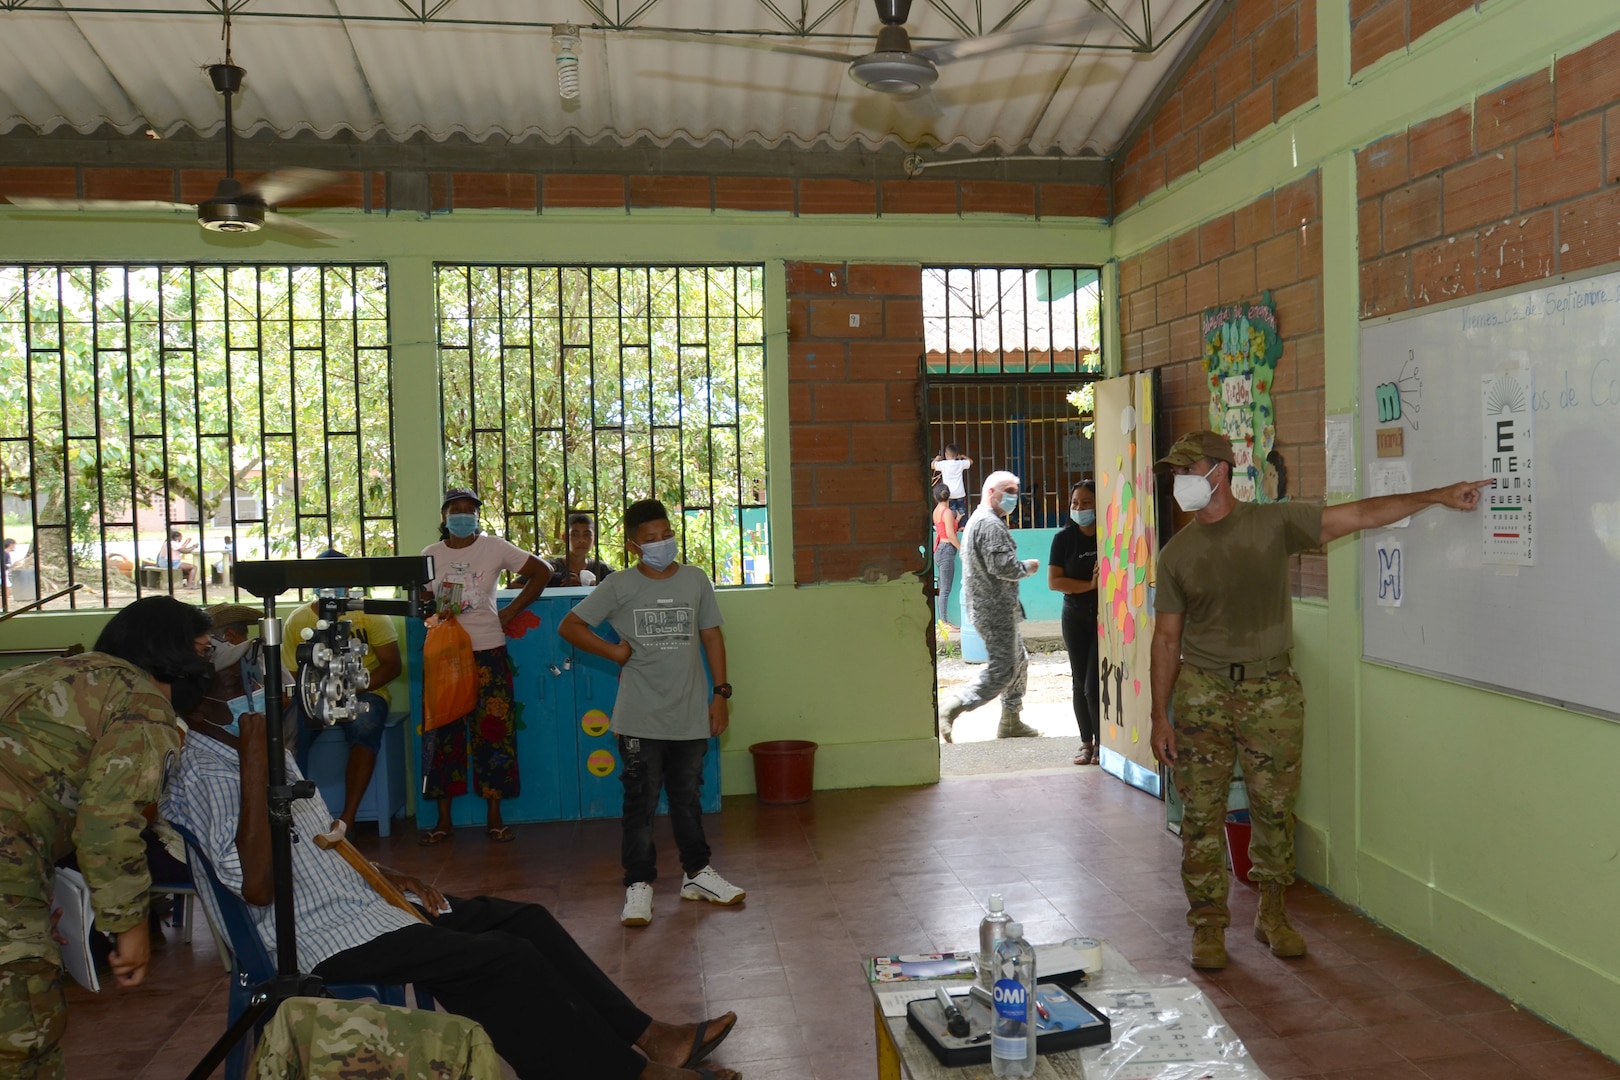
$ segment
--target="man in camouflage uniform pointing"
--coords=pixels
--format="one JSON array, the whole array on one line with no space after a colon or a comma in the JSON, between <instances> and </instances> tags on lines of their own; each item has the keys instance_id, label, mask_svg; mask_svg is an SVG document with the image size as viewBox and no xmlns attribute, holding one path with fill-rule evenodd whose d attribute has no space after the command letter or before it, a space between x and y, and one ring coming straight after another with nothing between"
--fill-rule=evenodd
<instances>
[{"instance_id":1,"label":"man in camouflage uniform pointing","mask_svg":"<svg viewBox=\"0 0 1620 1080\"><path fill-rule=\"evenodd\" d=\"M49 914L54 863L73 851L90 890L97 925L118 941L109 961L118 984L129 987L142 982L150 951L143 809L158 801L164 758L181 744L172 701L190 708L199 700L212 669L198 652L205 648L209 619L198 610L166 596L139 600L110 620L93 652L43 662L0 675L0 943L0 1076L30 1080L64 1075L59 1043L67 1022L60 954L51 934Z\"/></svg>"},{"instance_id":2,"label":"man in camouflage uniform pointing","mask_svg":"<svg viewBox=\"0 0 1620 1080\"><path fill-rule=\"evenodd\" d=\"M1290 502L1257 505L1238 501L1230 488L1235 458L1228 438L1209 430L1183 435L1154 468L1161 477L1173 476L1177 504L1196 519L1167 542L1159 558L1151 659L1152 714L1151 744L1156 758L1171 771L1184 804L1182 881L1190 906L1187 921L1194 929L1191 965L1202 969L1225 968L1224 928L1229 924L1224 814L1235 762L1241 762L1252 822L1251 875L1261 891L1255 934L1279 957L1304 956L1307 945L1284 914L1284 889L1294 881L1294 821L1304 730L1305 697L1291 663L1292 632L1288 558L1359 530L1384 526L1436 504L1471 512L1489 481L1459 483L1426 491L1365 499L1331 506Z\"/></svg>"}]
</instances>

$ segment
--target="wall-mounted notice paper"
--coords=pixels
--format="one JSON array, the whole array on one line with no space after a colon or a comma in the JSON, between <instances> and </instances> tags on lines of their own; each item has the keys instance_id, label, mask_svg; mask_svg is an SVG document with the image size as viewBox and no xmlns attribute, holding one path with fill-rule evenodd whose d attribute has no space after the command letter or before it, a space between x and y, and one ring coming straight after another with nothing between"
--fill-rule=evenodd
<instances>
[{"instance_id":1,"label":"wall-mounted notice paper","mask_svg":"<svg viewBox=\"0 0 1620 1080\"><path fill-rule=\"evenodd\" d=\"M1534 529L1532 496L1534 447L1531 400L1531 376L1527 365L1513 371L1482 376L1483 468L1494 484L1483 493L1484 562L1523 565L1534 565Z\"/></svg>"},{"instance_id":2,"label":"wall-mounted notice paper","mask_svg":"<svg viewBox=\"0 0 1620 1080\"><path fill-rule=\"evenodd\" d=\"M1409 493L1412 489L1412 481L1410 467L1406 462L1376 461L1372 464L1369 495L1374 496ZM1393 523L1391 527L1407 527L1411 519L1409 515Z\"/></svg>"},{"instance_id":3,"label":"wall-mounted notice paper","mask_svg":"<svg viewBox=\"0 0 1620 1080\"><path fill-rule=\"evenodd\" d=\"M1375 540L1377 584L1377 605L1388 607L1401 607L1403 602L1404 590L1402 543L1389 534L1383 534Z\"/></svg>"},{"instance_id":4,"label":"wall-mounted notice paper","mask_svg":"<svg viewBox=\"0 0 1620 1080\"><path fill-rule=\"evenodd\" d=\"M1350 414L1327 416L1325 423L1325 441L1327 480L1327 495L1354 495L1353 440L1352 430L1353 418Z\"/></svg>"}]
</instances>

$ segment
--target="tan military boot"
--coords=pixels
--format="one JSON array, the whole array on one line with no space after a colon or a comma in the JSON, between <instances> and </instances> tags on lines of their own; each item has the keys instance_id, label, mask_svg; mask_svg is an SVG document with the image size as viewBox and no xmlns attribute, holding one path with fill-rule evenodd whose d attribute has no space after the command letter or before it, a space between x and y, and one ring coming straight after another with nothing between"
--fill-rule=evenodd
<instances>
[{"instance_id":1,"label":"tan military boot","mask_svg":"<svg viewBox=\"0 0 1620 1080\"><path fill-rule=\"evenodd\" d=\"M1224 927L1212 925L1199 925L1194 928L1193 942L1191 956L1191 967L1203 970L1219 970L1227 967L1228 959L1224 944Z\"/></svg>"},{"instance_id":2,"label":"tan military boot","mask_svg":"<svg viewBox=\"0 0 1620 1080\"><path fill-rule=\"evenodd\" d=\"M1280 957L1297 957L1305 955L1307 950L1305 940L1288 922L1285 911L1284 896L1284 886L1276 883L1261 883L1260 888L1260 905L1255 924L1255 938L1267 943L1272 953Z\"/></svg>"},{"instance_id":3,"label":"tan military boot","mask_svg":"<svg viewBox=\"0 0 1620 1080\"><path fill-rule=\"evenodd\" d=\"M1040 732L1022 721L1019 713L1003 710L997 731L997 739L1013 738L1040 737Z\"/></svg>"}]
</instances>

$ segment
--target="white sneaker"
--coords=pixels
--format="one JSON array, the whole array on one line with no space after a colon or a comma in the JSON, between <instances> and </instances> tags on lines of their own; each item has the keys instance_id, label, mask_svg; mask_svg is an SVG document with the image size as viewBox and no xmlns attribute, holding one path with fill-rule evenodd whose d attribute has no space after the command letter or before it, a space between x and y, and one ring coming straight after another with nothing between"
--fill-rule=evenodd
<instances>
[{"instance_id":1,"label":"white sneaker","mask_svg":"<svg viewBox=\"0 0 1620 1080\"><path fill-rule=\"evenodd\" d=\"M624 906L621 916L621 923L626 926L640 927L648 925L652 919L653 909L653 889L650 883L639 882L628 887Z\"/></svg>"},{"instance_id":2,"label":"white sneaker","mask_svg":"<svg viewBox=\"0 0 1620 1080\"><path fill-rule=\"evenodd\" d=\"M710 866L706 866L695 875L684 876L680 894L683 899L694 900L706 900L719 905L729 905L744 899L746 892L727 881Z\"/></svg>"}]
</instances>

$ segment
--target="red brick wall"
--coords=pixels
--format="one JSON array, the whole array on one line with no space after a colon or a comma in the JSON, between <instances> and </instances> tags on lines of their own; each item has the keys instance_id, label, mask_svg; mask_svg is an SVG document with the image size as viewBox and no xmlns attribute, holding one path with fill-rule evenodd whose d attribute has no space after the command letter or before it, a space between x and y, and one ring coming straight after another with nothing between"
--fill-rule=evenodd
<instances>
[{"instance_id":1,"label":"red brick wall","mask_svg":"<svg viewBox=\"0 0 1620 1080\"><path fill-rule=\"evenodd\" d=\"M1406 49L1409 45L1462 12L1476 10L1479 0L1350 0L1352 74L1357 73L1386 55Z\"/></svg>"},{"instance_id":2,"label":"red brick wall","mask_svg":"<svg viewBox=\"0 0 1620 1080\"><path fill-rule=\"evenodd\" d=\"M1112 215L1107 185L1052 182L926 180L866 181L720 176L501 173L434 173L430 175L431 212L492 208L541 212L560 209L670 207L787 212L797 214L933 214L953 216L993 214L1035 218L1107 218ZM62 198L97 198L171 200L194 203L212 195L222 170L67 167L0 167L0 202L8 195ZM380 212L387 208L387 172L345 173L337 184L286 206L351 208ZM259 174L242 173L243 180Z\"/></svg>"},{"instance_id":3,"label":"red brick wall","mask_svg":"<svg viewBox=\"0 0 1620 1080\"><path fill-rule=\"evenodd\" d=\"M1319 177L1314 173L1230 213L1214 218L1120 264L1122 356L1124 371L1159 369L1162 417L1159 438L1161 452L1184 432L1209 427L1207 377L1203 368L1200 316L1207 309L1272 293L1284 346L1272 388L1277 428L1275 445L1285 458L1289 497L1320 500L1325 495L1322 240ZM1325 558L1306 555L1296 569L1296 595L1326 596Z\"/></svg>"},{"instance_id":4,"label":"red brick wall","mask_svg":"<svg viewBox=\"0 0 1620 1080\"><path fill-rule=\"evenodd\" d=\"M1132 145L1115 161L1115 213L1121 212L1317 97L1316 39L1316 0L1239 0L1218 25L1176 87Z\"/></svg>"},{"instance_id":5,"label":"red brick wall","mask_svg":"<svg viewBox=\"0 0 1620 1080\"><path fill-rule=\"evenodd\" d=\"M1365 147L1357 153L1362 317L1373 317L1620 261L1620 33L1477 98L1473 105L1431 119Z\"/></svg>"},{"instance_id":6,"label":"red brick wall","mask_svg":"<svg viewBox=\"0 0 1620 1080\"><path fill-rule=\"evenodd\" d=\"M920 570L929 506L925 493L926 439L918 405L920 360L923 352L920 266L828 263L788 263L790 420L796 581L799 585L852 580L882 581Z\"/></svg>"}]
</instances>

